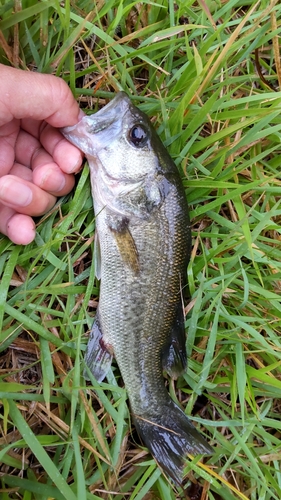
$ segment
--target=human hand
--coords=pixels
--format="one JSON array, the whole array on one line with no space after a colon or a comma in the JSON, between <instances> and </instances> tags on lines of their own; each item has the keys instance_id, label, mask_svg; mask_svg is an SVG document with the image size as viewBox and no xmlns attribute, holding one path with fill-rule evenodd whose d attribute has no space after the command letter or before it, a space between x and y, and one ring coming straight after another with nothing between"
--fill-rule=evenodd
<instances>
[{"instance_id":1,"label":"human hand","mask_svg":"<svg viewBox=\"0 0 281 500\"><path fill-rule=\"evenodd\" d=\"M16 244L28 244L35 238L35 224L31 216L39 216L51 209L55 203L57 197L67 194L74 186L74 173L78 171L82 163L82 153L62 136L58 128L76 124L83 115L68 86L63 80L52 75L40 74L11 68L0 64L0 232L6 235Z\"/></svg>"}]
</instances>

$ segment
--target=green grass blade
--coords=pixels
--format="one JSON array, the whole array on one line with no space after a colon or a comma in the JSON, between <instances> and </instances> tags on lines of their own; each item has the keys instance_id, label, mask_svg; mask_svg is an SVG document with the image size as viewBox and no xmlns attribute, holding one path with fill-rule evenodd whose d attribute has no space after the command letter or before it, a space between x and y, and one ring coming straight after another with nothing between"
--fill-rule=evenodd
<instances>
[{"instance_id":1,"label":"green grass blade","mask_svg":"<svg viewBox=\"0 0 281 500\"><path fill-rule=\"evenodd\" d=\"M21 413L18 409L14 401L10 400L9 402L10 408L10 414L16 428L20 431L22 436L26 443L30 448L40 463L44 464L44 468L56 486L63 497L68 500L75 500L76 496L72 490L69 486L65 481L54 465L51 459L46 452L39 442L29 426L24 419Z\"/></svg>"}]
</instances>

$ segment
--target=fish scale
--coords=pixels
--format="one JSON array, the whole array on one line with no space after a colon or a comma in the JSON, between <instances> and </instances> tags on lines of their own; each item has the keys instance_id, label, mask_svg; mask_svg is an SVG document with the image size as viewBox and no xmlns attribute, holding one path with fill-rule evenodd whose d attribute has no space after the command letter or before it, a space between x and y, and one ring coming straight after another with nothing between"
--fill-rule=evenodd
<instances>
[{"instance_id":1,"label":"fish scale","mask_svg":"<svg viewBox=\"0 0 281 500\"><path fill-rule=\"evenodd\" d=\"M136 414L142 410L143 400L140 396L141 392L146 392L146 399L151 405L151 397L155 392L158 380L163 380L160 355L163 342L163 331L168 310L171 315L171 309L164 308L159 310L159 302L164 303L162 296L165 292L165 284L169 279L168 267L166 273L161 272L163 265L155 246L147 244L143 249L138 244L139 240L152 241L150 225L146 225L145 229L131 228L132 235L139 250L141 278L134 276L130 269L124 269L121 261L116 261L116 254L112 250L113 245L109 244L107 248L101 247L101 252L105 251L106 256L103 266L107 268L108 260L115 259L115 269L122 268L121 277L117 271L114 278L106 279L107 273L105 273L105 287L101 284L101 301L99 307L100 314L104 319L101 326L106 333L108 327L111 331L109 341L114 347L114 353L130 396L132 409ZM157 380L146 376L151 372L151 364L155 372L155 362L158 366L157 372L158 376ZM158 235L159 221L154 221L151 225ZM114 290L119 290L118 294L114 296ZM112 306L108 312L108 302ZM160 247L160 255L164 249ZM151 259L146 258L148 253ZM130 303L127 301L130 296ZM114 327L118 324L118 329Z\"/></svg>"},{"instance_id":2,"label":"fish scale","mask_svg":"<svg viewBox=\"0 0 281 500\"><path fill-rule=\"evenodd\" d=\"M112 354L116 358L129 398L132 414L137 431L161 468L180 485L186 454L211 453L212 449L183 412L172 400L165 386L163 369L175 379L186 370L185 332L181 293L185 285L186 269L190 253L191 237L187 203L183 186L177 169L146 116L132 104L127 95L121 91L108 105L92 116L84 117L76 126L62 129L64 136L85 152L89 163L96 220L96 255L101 257L96 261L97 277L101 279L99 303L96 318L90 335L85 361L98 381L103 380L111 364Z\"/></svg>"}]
</instances>

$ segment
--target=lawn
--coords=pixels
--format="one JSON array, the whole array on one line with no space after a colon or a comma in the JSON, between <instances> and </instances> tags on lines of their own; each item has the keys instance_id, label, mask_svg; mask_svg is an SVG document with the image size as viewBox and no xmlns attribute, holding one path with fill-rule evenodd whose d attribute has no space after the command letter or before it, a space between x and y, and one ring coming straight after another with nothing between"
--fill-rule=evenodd
<instances>
[{"instance_id":1,"label":"lawn","mask_svg":"<svg viewBox=\"0 0 281 500\"><path fill-rule=\"evenodd\" d=\"M152 2L85 0L69 1L1 0L0 5L0 62L25 69L54 74L66 79L84 112L95 111L104 105L120 90L126 91L137 106L147 113L180 171L189 201L193 240L191 260L187 271L191 298L186 310L188 369L178 381L166 381L169 391L213 447L215 452L209 457L187 457L183 487L179 488L164 476L139 439L131 422L126 393L116 363L104 383L85 382L83 356L98 302L99 284L94 275L93 251L95 224L87 164L77 177L76 187L71 194L60 199L49 213L37 220L36 240L26 247L15 245L0 234L0 497L4 500L92 500L96 499L173 500L183 498L194 500L281 500L281 337L281 205L281 172L279 167L281 150L281 66L280 61L281 5L279 1L215 0L156 0Z\"/></svg>"}]
</instances>

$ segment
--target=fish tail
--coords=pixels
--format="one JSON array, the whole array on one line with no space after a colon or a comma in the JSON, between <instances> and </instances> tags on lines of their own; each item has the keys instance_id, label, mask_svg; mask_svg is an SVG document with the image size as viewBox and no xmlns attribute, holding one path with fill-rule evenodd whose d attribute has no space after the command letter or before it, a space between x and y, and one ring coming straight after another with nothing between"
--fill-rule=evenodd
<instances>
[{"instance_id":1,"label":"fish tail","mask_svg":"<svg viewBox=\"0 0 281 500\"><path fill-rule=\"evenodd\" d=\"M161 412L161 417L134 416L135 425L139 435L161 468L178 484L182 484L182 476L186 455L190 453L191 455L202 454L209 454L213 453L213 449L196 429L192 424L183 411L182 411L171 399Z\"/></svg>"}]
</instances>

